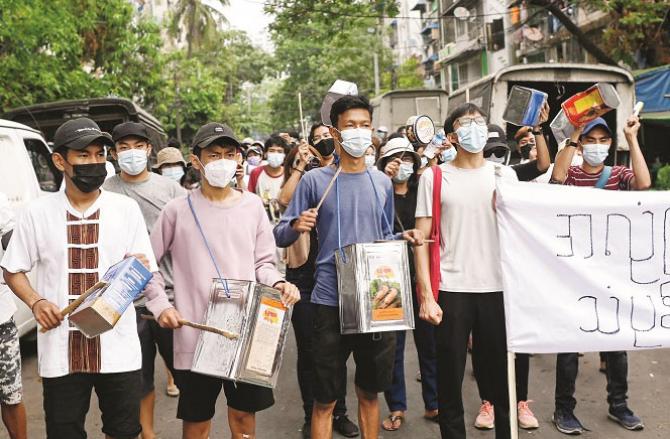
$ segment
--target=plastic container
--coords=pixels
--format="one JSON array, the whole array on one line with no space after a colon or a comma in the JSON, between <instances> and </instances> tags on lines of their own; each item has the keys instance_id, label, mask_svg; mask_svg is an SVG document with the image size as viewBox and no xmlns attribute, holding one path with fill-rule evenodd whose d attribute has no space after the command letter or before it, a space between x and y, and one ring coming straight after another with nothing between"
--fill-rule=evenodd
<instances>
[{"instance_id":1,"label":"plastic container","mask_svg":"<svg viewBox=\"0 0 670 439\"><path fill-rule=\"evenodd\" d=\"M352 244L336 252L336 261L338 281L341 334L355 334L415 329L407 245L404 241L386 241L375 243Z\"/></svg>"},{"instance_id":2,"label":"plastic container","mask_svg":"<svg viewBox=\"0 0 670 439\"><path fill-rule=\"evenodd\" d=\"M443 131L437 133L423 151L423 155L429 159L432 160L442 146L446 136Z\"/></svg>"},{"instance_id":3,"label":"plastic container","mask_svg":"<svg viewBox=\"0 0 670 439\"><path fill-rule=\"evenodd\" d=\"M538 124L540 117L542 108L547 101L548 96L546 93L530 88L515 85L512 88L508 97L506 109L503 114L503 120L512 124L519 126L530 126L534 127Z\"/></svg>"},{"instance_id":4,"label":"plastic container","mask_svg":"<svg viewBox=\"0 0 670 439\"><path fill-rule=\"evenodd\" d=\"M608 83L598 83L584 91L576 94L561 104L567 118L574 126L581 126L601 116L617 107L620 103L620 99L615 87Z\"/></svg>"}]
</instances>

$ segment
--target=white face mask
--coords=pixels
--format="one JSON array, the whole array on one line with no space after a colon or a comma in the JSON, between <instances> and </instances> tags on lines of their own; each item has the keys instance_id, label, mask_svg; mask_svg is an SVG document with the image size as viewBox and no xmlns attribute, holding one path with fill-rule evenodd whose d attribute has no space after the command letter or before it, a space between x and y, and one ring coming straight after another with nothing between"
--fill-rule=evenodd
<instances>
[{"instance_id":1,"label":"white face mask","mask_svg":"<svg viewBox=\"0 0 670 439\"><path fill-rule=\"evenodd\" d=\"M400 164L399 169L397 175L392 180L397 183L401 183L407 181L411 176L414 172L414 167L413 163L404 163L404 162Z\"/></svg>"},{"instance_id":2,"label":"white face mask","mask_svg":"<svg viewBox=\"0 0 670 439\"><path fill-rule=\"evenodd\" d=\"M359 158L363 156L368 148L372 145L372 132L370 129L362 128L356 128L352 129L348 129L341 131L342 140L341 144L345 151L352 157Z\"/></svg>"},{"instance_id":3,"label":"white face mask","mask_svg":"<svg viewBox=\"0 0 670 439\"><path fill-rule=\"evenodd\" d=\"M247 163L252 166L258 166L261 162L261 158L262 157L258 156L247 157Z\"/></svg>"},{"instance_id":4,"label":"white face mask","mask_svg":"<svg viewBox=\"0 0 670 439\"><path fill-rule=\"evenodd\" d=\"M180 181L184 174L184 171L182 166L176 166L172 167L164 168L161 170L161 174L166 177L178 182Z\"/></svg>"},{"instance_id":5,"label":"white face mask","mask_svg":"<svg viewBox=\"0 0 670 439\"><path fill-rule=\"evenodd\" d=\"M267 154L267 161L269 166L273 168L277 168L280 167L283 163L285 158L285 154L283 153L272 152Z\"/></svg>"},{"instance_id":6,"label":"white face mask","mask_svg":"<svg viewBox=\"0 0 670 439\"><path fill-rule=\"evenodd\" d=\"M457 152L456 148L452 146L452 147L445 150L441 153L441 158L444 163L447 163L452 161L456 158L457 154Z\"/></svg>"},{"instance_id":7,"label":"white face mask","mask_svg":"<svg viewBox=\"0 0 670 439\"><path fill-rule=\"evenodd\" d=\"M130 175L138 175L146 169L148 157L146 151L141 149L130 149L117 153L119 167L126 173Z\"/></svg>"},{"instance_id":8,"label":"white face mask","mask_svg":"<svg viewBox=\"0 0 670 439\"><path fill-rule=\"evenodd\" d=\"M609 152L609 145L603 144L584 144L583 147L583 158L589 165L594 166L598 166L602 164L608 156Z\"/></svg>"},{"instance_id":9,"label":"white face mask","mask_svg":"<svg viewBox=\"0 0 670 439\"><path fill-rule=\"evenodd\" d=\"M458 137L459 145L460 146L467 151L474 154L481 152L486 145L488 134L488 129L486 125L481 125L477 124L473 121L468 127L461 127L456 130L456 133Z\"/></svg>"},{"instance_id":10,"label":"white face mask","mask_svg":"<svg viewBox=\"0 0 670 439\"><path fill-rule=\"evenodd\" d=\"M373 155L366 155L364 159L365 160L365 164L367 168L371 168L374 167L375 163L375 156Z\"/></svg>"},{"instance_id":11,"label":"white face mask","mask_svg":"<svg viewBox=\"0 0 670 439\"><path fill-rule=\"evenodd\" d=\"M425 168L428 164L428 158L424 156L422 156L421 159L421 168Z\"/></svg>"},{"instance_id":12,"label":"white face mask","mask_svg":"<svg viewBox=\"0 0 670 439\"><path fill-rule=\"evenodd\" d=\"M204 175L210 185L215 187L224 188L230 184L235 175L237 168L237 161L225 159L220 159L215 161L211 162L204 166Z\"/></svg>"}]
</instances>

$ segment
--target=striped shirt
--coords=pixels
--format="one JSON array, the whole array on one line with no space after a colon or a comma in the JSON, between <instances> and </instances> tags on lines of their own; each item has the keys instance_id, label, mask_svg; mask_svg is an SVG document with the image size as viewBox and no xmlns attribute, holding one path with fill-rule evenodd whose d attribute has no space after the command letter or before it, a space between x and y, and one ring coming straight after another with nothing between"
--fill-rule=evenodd
<instances>
[{"instance_id":1,"label":"striped shirt","mask_svg":"<svg viewBox=\"0 0 670 439\"><path fill-rule=\"evenodd\" d=\"M604 188L607 190L631 190L631 183L634 177L634 173L631 169L624 166L613 166L610 176ZM587 173L579 166L571 166L568 171L568 175L563 185L591 187L594 187L598 181L604 169L594 174Z\"/></svg>"}]
</instances>

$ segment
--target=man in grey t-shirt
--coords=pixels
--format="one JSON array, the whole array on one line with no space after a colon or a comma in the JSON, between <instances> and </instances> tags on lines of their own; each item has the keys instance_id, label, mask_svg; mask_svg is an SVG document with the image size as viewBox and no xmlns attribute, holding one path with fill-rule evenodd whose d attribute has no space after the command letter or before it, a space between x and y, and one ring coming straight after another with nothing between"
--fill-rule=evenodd
<instances>
[{"instance_id":1,"label":"man in grey t-shirt","mask_svg":"<svg viewBox=\"0 0 670 439\"><path fill-rule=\"evenodd\" d=\"M147 168L147 163L152 147L146 127L139 123L127 122L116 126L111 134L116 145L111 152L121 168L120 174L111 177L103 185L104 189L126 195L137 202L150 232L162 209L171 199L186 195L186 191L175 181L161 175L149 172ZM150 314L144 306L144 298L140 298L135 303L137 314L137 325L142 351L142 399L140 409L140 418L143 438L154 438L153 417L155 401L154 378L154 365L157 347L170 372L173 368L172 329L161 328L155 321L149 321L139 318L143 314ZM170 259L165 257L160 265L160 271L165 281L165 290L172 302L174 296L173 292L172 269ZM177 396L178 392L170 373L168 379L168 395Z\"/></svg>"}]
</instances>

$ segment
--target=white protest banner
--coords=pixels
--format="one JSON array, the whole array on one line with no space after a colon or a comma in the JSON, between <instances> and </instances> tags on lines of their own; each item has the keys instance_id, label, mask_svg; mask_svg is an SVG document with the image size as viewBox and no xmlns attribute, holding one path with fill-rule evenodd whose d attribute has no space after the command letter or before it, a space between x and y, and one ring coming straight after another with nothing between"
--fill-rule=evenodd
<instances>
[{"instance_id":1,"label":"white protest banner","mask_svg":"<svg viewBox=\"0 0 670 439\"><path fill-rule=\"evenodd\" d=\"M625 192L529 183L507 183L500 181L498 185L496 201L503 275L508 347L508 351L526 353L550 353L629 350L670 347L670 192Z\"/></svg>"}]
</instances>

